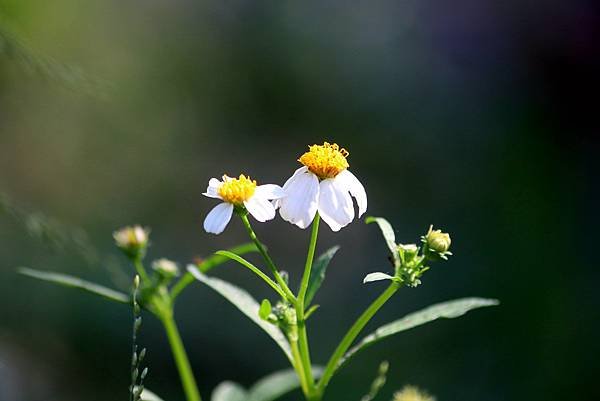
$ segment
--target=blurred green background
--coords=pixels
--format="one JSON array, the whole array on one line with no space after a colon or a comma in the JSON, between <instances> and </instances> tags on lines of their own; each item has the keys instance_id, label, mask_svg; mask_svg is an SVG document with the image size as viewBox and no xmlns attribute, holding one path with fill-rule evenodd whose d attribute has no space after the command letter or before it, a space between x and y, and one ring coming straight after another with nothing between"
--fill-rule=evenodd
<instances>
[{"instance_id":1,"label":"blurred green background","mask_svg":"<svg viewBox=\"0 0 600 401\"><path fill-rule=\"evenodd\" d=\"M326 400L357 401L366 392L380 361L388 360L392 367L381 401L408 382L425 388L442 400L600 400L597 383L599 280L597 257L598 185L592 185L599 153L596 91L599 17L597 3L580 1L338 1L148 1L0 0L0 186L4 208L0 216L0 401L124 400L128 397L131 309L16 275L16 266L61 271L112 285L127 286L133 272L112 245L111 232L134 222L152 227L150 258L168 257L183 263L246 240L241 224L235 220L222 236L205 235L200 224L214 202L201 196L210 177L243 172L262 182L283 183L297 166L296 158L313 142L334 141L350 150L350 167L367 188L370 214L385 216L395 225L399 242L415 242L431 223L452 233L454 257L448 263L434 266L418 289L403 289L372 322L371 328L434 302L474 295L500 298L502 306L470 313L459 320L437 322L389 339L357 357L332 381ZM219 381L229 379L248 384L288 363L266 335L211 290L195 284L178 300L177 317L204 397ZM364 274L387 267L385 247L376 228L357 221L336 235L323 228L318 250L341 244L317 301L322 306L310 323L312 353L317 363L324 363L345 329L380 290L381 284L361 285ZM168 401L184 400L167 345L159 324L147 315L140 342L149 348L149 387ZM256 227L278 261L285 261L293 281L299 278L309 234L278 219ZM258 298L269 294L262 284L241 267L230 263L213 272L247 288ZM62 227L53 238L39 241L40 224ZM30 219L14 210L43 214Z\"/></svg>"}]
</instances>

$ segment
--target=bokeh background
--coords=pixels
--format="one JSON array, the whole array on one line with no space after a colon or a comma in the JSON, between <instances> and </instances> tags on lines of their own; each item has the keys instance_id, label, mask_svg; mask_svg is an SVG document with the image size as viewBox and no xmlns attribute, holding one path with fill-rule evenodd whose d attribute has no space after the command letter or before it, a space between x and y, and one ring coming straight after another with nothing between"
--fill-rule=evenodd
<instances>
[{"instance_id":1,"label":"bokeh background","mask_svg":"<svg viewBox=\"0 0 600 401\"><path fill-rule=\"evenodd\" d=\"M1 0L0 5L0 225L0 401L119 400L128 397L131 309L16 275L17 266L59 271L126 288L133 271L112 245L111 231L126 224L139 223L152 227L150 258L168 257L183 263L246 240L241 224L234 221L221 237L204 234L201 221L214 202L201 196L209 177L245 172L263 182L282 183L297 166L296 159L312 142L335 141L349 150L351 168L364 184L369 196L369 214L385 216L395 225L398 241L415 242L431 222L452 233L454 258L434 267L417 290L405 289L388 303L369 329L434 302L470 295L500 298L502 306L470 313L459 320L437 322L389 339L357 357L332 382L326 400L355 401L367 392L380 360L391 362L389 380L380 400L390 399L392 392L408 382L427 389L441 400L600 400L597 383L598 333L598 186L593 184L598 153L598 6L590 1L321 1L147 1ZM217 294L198 284L186 291L177 304L177 317L205 398L219 381L229 379L248 385L269 372L285 367L287 362L268 337ZM317 301L323 306L309 323L315 362L324 363L343 332L380 290L381 284L361 285L364 274L386 267L386 249L376 228L356 222L336 235L323 228L318 250L341 244ZM146 315L140 342L149 348L148 387L169 401L184 400L164 336L156 320ZM258 232L297 282L300 274L309 234L279 220L258 227ZM254 277L238 266L230 263L213 272L249 289L258 299L269 293Z\"/></svg>"}]
</instances>

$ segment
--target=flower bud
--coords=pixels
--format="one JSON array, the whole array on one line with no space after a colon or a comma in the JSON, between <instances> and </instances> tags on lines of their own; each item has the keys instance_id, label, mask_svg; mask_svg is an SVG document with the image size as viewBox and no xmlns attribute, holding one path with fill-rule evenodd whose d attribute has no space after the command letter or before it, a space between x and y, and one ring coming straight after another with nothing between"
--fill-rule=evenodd
<instances>
[{"instance_id":1,"label":"flower bud","mask_svg":"<svg viewBox=\"0 0 600 401\"><path fill-rule=\"evenodd\" d=\"M160 276L168 279L173 278L179 275L179 269L178 265L174 262L166 258L162 258L157 260L153 262L152 267Z\"/></svg>"},{"instance_id":2,"label":"flower bud","mask_svg":"<svg viewBox=\"0 0 600 401\"><path fill-rule=\"evenodd\" d=\"M125 227L113 233L116 244L128 257L133 258L141 257L143 256L148 245L149 229L137 225L135 226L131 226Z\"/></svg>"},{"instance_id":3,"label":"flower bud","mask_svg":"<svg viewBox=\"0 0 600 401\"><path fill-rule=\"evenodd\" d=\"M441 230L433 230L433 226L430 226L428 233L426 236L426 238L429 248L439 253L447 252L451 244L451 239L448 233L442 233Z\"/></svg>"},{"instance_id":4,"label":"flower bud","mask_svg":"<svg viewBox=\"0 0 600 401\"><path fill-rule=\"evenodd\" d=\"M397 246L398 252L404 264L406 265L410 264L414 260L418 253L419 249L416 244L398 244Z\"/></svg>"},{"instance_id":5,"label":"flower bud","mask_svg":"<svg viewBox=\"0 0 600 401\"><path fill-rule=\"evenodd\" d=\"M451 243L451 239L449 233L444 233L440 230L433 230L433 225L431 225L427 234L422 237L422 241L425 245L424 254L430 259L439 259L437 258L447 259L447 255L453 255L449 250Z\"/></svg>"}]
</instances>

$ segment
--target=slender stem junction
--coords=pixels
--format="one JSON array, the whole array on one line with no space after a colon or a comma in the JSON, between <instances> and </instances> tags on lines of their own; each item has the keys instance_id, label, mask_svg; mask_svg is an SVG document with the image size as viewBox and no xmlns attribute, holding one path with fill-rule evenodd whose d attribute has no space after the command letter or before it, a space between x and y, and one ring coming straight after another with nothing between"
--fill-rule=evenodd
<instances>
[{"instance_id":1,"label":"slender stem junction","mask_svg":"<svg viewBox=\"0 0 600 401\"><path fill-rule=\"evenodd\" d=\"M281 276L275 264L262 243L260 242L251 226L250 222L248 218L247 213L239 213L242 221L250 237L265 260L268 266L272 272L277 282L288 298L289 302L295 303L296 298L287 285Z\"/></svg>"}]
</instances>

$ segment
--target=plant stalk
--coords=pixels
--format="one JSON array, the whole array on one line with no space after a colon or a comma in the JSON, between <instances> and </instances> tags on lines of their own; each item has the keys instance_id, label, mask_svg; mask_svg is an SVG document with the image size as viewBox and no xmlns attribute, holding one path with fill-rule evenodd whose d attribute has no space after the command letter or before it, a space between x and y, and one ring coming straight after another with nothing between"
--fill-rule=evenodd
<instances>
[{"instance_id":1,"label":"plant stalk","mask_svg":"<svg viewBox=\"0 0 600 401\"><path fill-rule=\"evenodd\" d=\"M186 352L171 310L160 314L160 319L165 329L180 377L187 401L201 401L201 397Z\"/></svg>"},{"instance_id":2,"label":"plant stalk","mask_svg":"<svg viewBox=\"0 0 600 401\"><path fill-rule=\"evenodd\" d=\"M307 333L306 329L305 310L305 299L310 278L317 240L319 227L320 217L317 212L312 224L311 236L303 275L297 299L296 308L298 331L299 348L304 374L307 380L308 390L307 396L311 397L315 390L314 377L313 377Z\"/></svg>"},{"instance_id":3,"label":"plant stalk","mask_svg":"<svg viewBox=\"0 0 600 401\"><path fill-rule=\"evenodd\" d=\"M327 364L322 376L317 385L316 390L318 396L317 400L320 400L326 387L337 369L339 362L358 335L365 326L375 314L390 298L400 287L402 283L392 282L379 296L360 316L351 327L341 341L332 355Z\"/></svg>"}]
</instances>

